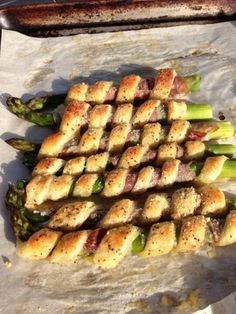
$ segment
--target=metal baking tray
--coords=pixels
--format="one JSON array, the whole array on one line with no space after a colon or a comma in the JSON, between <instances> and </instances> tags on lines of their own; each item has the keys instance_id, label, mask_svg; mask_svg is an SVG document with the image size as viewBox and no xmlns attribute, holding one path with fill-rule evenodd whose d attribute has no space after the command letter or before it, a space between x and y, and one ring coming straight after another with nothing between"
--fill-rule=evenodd
<instances>
[{"instance_id":1,"label":"metal baking tray","mask_svg":"<svg viewBox=\"0 0 236 314\"><path fill-rule=\"evenodd\" d=\"M41 37L71 35L81 33L88 33L114 31L176 25L190 23L203 23L216 22L236 19L236 0L205 0L201 1L197 0L120 0L80 0L76 2L38 4L30 5L17 5L0 9L0 27L6 29L14 30L28 35Z\"/></svg>"}]
</instances>

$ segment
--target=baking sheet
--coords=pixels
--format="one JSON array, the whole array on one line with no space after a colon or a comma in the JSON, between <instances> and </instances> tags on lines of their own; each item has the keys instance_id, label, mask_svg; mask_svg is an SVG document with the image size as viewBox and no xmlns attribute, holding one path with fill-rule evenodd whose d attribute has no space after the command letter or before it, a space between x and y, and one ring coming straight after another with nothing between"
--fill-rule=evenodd
<instances>
[{"instance_id":1,"label":"baking sheet","mask_svg":"<svg viewBox=\"0 0 236 314\"><path fill-rule=\"evenodd\" d=\"M88 35L79 35L71 37L41 39L28 37L11 31L3 31L0 64L1 105L0 110L0 155L1 159L0 178L0 202L1 207L0 228L0 251L2 258L0 265L1 278L0 285L0 311L7 313L162 313L191 313L199 309L198 313L223 313L234 313L236 283L236 262L235 246L215 250L207 249L192 255L173 255L166 257L147 259L128 257L115 270L103 271L83 261L79 265L65 266L51 265L44 261L25 261L15 256L14 239L10 230L8 217L4 205L4 198L8 182L30 175L16 158L16 153L2 140L16 135L24 136L33 141L39 141L47 134L47 130L43 130L17 118L6 110L5 101L7 94L28 99L33 95L42 95L50 91L56 93L65 92L72 83L83 81L92 82L102 79L111 79L118 82L123 75L134 72L143 76L155 74L155 68L173 66L181 75L199 72L202 76L202 90L189 98L197 102L209 102L214 104L215 116L222 110L226 117L236 121L236 21L213 25L203 25L181 26L170 28ZM224 190L234 193L236 184L223 184ZM209 304L219 301L226 296L230 296L222 303L206 308ZM7 257L12 261L12 267L7 268L3 261Z\"/></svg>"},{"instance_id":2,"label":"baking sheet","mask_svg":"<svg viewBox=\"0 0 236 314\"><path fill-rule=\"evenodd\" d=\"M202 1L196 0L180 0L176 1L166 0L134 0L130 1L110 0L104 0L100 1L92 0L67 1L63 0L45 1L40 1L41 3L32 0L24 1L17 1L11 0L4 5L12 5L2 9L0 3L0 27L17 31L32 36L41 37L71 35L82 33L96 33L121 30L125 30L149 28L169 25L173 26L182 23L188 24L196 22L200 23L226 21L235 19L236 15L236 4L234 1L220 0L206 0Z\"/></svg>"}]
</instances>

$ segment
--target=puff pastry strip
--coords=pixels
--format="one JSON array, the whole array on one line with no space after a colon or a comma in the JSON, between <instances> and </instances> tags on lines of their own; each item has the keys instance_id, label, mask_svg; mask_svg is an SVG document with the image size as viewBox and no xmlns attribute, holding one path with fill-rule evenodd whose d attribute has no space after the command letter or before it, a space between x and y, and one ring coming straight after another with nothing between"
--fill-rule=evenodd
<instances>
[{"instance_id":1,"label":"puff pastry strip","mask_svg":"<svg viewBox=\"0 0 236 314\"><path fill-rule=\"evenodd\" d=\"M63 235L57 231L53 231L47 228L42 229L35 233L25 242L17 244L17 254L25 258L34 259L43 259L48 257L48 260L53 263L65 264L77 263L82 256L90 255L90 260L103 269L116 267L123 259L127 254L137 254L142 257L151 257L164 255L172 252L183 253L196 251L206 244L210 244L214 246L226 246L236 242L236 210L231 210L224 219L217 219L207 218L201 215L194 216L185 218L177 224L173 221L168 221L157 223L151 226L147 234L141 229L131 224L124 226L107 230L101 229L77 231ZM178 235L176 231L178 229Z\"/></svg>"},{"instance_id":2,"label":"puff pastry strip","mask_svg":"<svg viewBox=\"0 0 236 314\"><path fill-rule=\"evenodd\" d=\"M137 172L130 171L126 169L115 169L103 175L95 174L86 174L82 175L78 178L70 175L55 176L51 175L45 176L36 176L27 184L26 191L26 208L33 209L47 200L57 200L68 197L70 195L77 197L87 197L99 192L102 197L112 197L121 195L125 193L141 193L151 188L165 188L171 186L176 182L188 182L193 181L198 184L208 184L213 182L220 178L229 178L234 177L234 173L224 172L225 167L227 168L236 162L229 160L224 156L219 156L215 157L208 157L204 162L182 163L176 159L166 161L159 169L151 166L143 167Z\"/></svg>"},{"instance_id":3,"label":"puff pastry strip","mask_svg":"<svg viewBox=\"0 0 236 314\"><path fill-rule=\"evenodd\" d=\"M198 75L189 77L182 77L177 75L174 69L168 68L164 69L160 69L157 73L156 78L150 78L142 79L140 76L132 74L124 77L121 81L119 86L110 81L99 81L90 86L85 83L80 83L72 86L69 90L67 96L67 101L75 100L91 102L92 104L101 103L118 102L116 103L127 102L131 102L143 100L148 98L165 99L171 97L175 97L180 94L186 94L192 91L190 81L198 83L200 79Z\"/></svg>"},{"instance_id":4,"label":"puff pastry strip","mask_svg":"<svg viewBox=\"0 0 236 314\"><path fill-rule=\"evenodd\" d=\"M152 148L156 148L161 143L168 143L175 142L179 144L186 140L199 140L204 141L222 138L227 138L233 135L233 130L231 124L228 122L199 122L190 124L188 121L181 120L177 120L168 125L162 125L158 122L154 123L148 123L144 125L143 129L132 129L131 124L122 124L115 127L110 132L106 132L101 128L91 128L86 131L83 134L80 139L75 137L73 140L65 135L58 133L51 135L43 142L38 155L39 160L45 157L59 157L76 156L84 154L93 154L99 151L108 151L109 153L116 154L122 151L125 146L132 146L138 144ZM226 130L225 132L221 130Z\"/></svg>"},{"instance_id":5,"label":"puff pastry strip","mask_svg":"<svg viewBox=\"0 0 236 314\"><path fill-rule=\"evenodd\" d=\"M227 213L233 208L230 199L226 200L225 195L221 189L215 186L209 185L197 189L193 187L182 188L172 192L150 194L146 197L144 202L127 199L123 199L114 203L108 211L103 210L93 202L87 201L76 201L65 205L59 208L56 212L52 214L47 224L48 228L65 232L78 230L82 226L86 225L93 226L97 225L103 228L111 228L120 226L131 223L140 226L155 223L162 219L170 218L174 220L179 220L195 214L201 214L205 216L216 217L221 217Z\"/></svg>"}]
</instances>

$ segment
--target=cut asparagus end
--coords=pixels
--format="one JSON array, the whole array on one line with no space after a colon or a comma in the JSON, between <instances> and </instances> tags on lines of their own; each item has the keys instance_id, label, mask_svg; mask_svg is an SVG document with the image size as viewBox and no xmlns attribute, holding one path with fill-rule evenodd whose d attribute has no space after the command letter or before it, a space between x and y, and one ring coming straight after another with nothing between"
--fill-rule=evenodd
<instances>
[{"instance_id":1,"label":"cut asparagus end","mask_svg":"<svg viewBox=\"0 0 236 314\"><path fill-rule=\"evenodd\" d=\"M206 152L216 155L226 155L230 157L232 157L233 156L235 152L235 148L234 145L230 144L213 144L205 143L205 148Z\"/></svg>"},{"instance_id":2,"label":"cut asparagus end","mask_svg":"<svg viewBox=\"0 0 236 314\"><path fill-rule=\"evenodd\" d=\"M223 166L223 168L220 174L219 178L236 178L236 159L228 159L230 160L226 160Z\"/></svg>"},{"instance_id":3,"label":"cut asparagus end","mask_svg":"<svg viewBox=\"0 0 236 314\"><path fill-rule=\"evenodd\" d=\"M7 100L7 105L10 111L20 118L41 126L55 126L56 124L56 116L52 113L37 113L33 111L29 108L18 98L13 97L9 97Z\"/></svg>"},{"instance_id":4,"label":"cut asparagus end","mask_svg":"<svg viewBox=\"0 0 236 314\"><path fill-rule=\"evenodd\" d=\"M49 109L55 108L64 103L66 96L66 94L59 94L57 95L52 95L40 97L33 98L26 103L27 107L34 111L38 110Z\"/></svg>"},{"instance_id":5,"label":"cut asparagus end","mask_svg":"<svg viewBox=\"0 0 236 314\"><path fill-rule=\"evenodd\" d=\"M198 74L193 75L184 77L187 88L189 92L196 92L200 90L201 76Z\"/></svg>"},{"instance_id":6,"label":"cut asparagus end","mask_svg":"<svg viewBox=\"0 0 236 314\"><path fill-rule=\"evenodd\" d=\"M210 104L187 104L187 110L186 115L184 119L187 120L208 120L212 119L213 115L212 108Z\"/></svg>"},{"instance_id":7,"label":"cut asparagus end","mask_svg":"<svg viewBox=\"0 0 236 314\"><path fill-rule=\"evenodd\" d=\"M5 142L17 150L24 152L31 152L35 150L36 149L36 145L35 144L28 141L24 139L16 138L11 138L5 141Z\"/></svg>"},{"instance_id":8,"label":"cut asparagus end","mask_svg":"<svg viewBox=\"0 0 236 314\"><path fill-rule=\"evenodd\" d=\"M230 121L218 121L216 122L212 122L216 127L216 129L208 133L208 138L209 140L220 139L224 139L232 137L234 134L234 129Z\"/></svg>"}]
</instances>

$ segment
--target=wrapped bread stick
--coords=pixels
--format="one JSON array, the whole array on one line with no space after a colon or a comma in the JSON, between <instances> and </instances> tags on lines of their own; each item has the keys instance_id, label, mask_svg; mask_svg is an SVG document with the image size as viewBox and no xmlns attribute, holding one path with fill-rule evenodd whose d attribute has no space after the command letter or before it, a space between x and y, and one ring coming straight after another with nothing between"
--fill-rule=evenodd
<instances>
[{"instance_id":1,"label":"wrapped bread stick","mask_svg":"<svg viewBox=\"0 0 236 314\"><path fill-rule=\"evenodd\" d=\"M116 154L123 151L125 147L133 146L139 144L151 148L156 148L159 144L175 142L179 144L187 140L199 140L204 141L227 138L233 136L234 130L230 122L225 121L199 122L190 124L188 121L181 120L177 120L168 125L162 125L158 122L145 124L142 129L132 129L131 124L124 124L114 127L110 132L106 132L103 128L91 128L84 132L81 137L60 131L47 137L43 142L40 148L37 159L41 159L47 157L66 157L82 155L90 155L99 152L106 151L112 154Z\"/></svg>"},{"instance_id":2,"label":"wrapped bread stick","mask_svg":"<svg viewBox=\"0 0 236 314\"><path fill-rule=\"evenodd\" d=\"M41 229L35 233L25 242L18 242L17 247L17 254L23 258L34 259L43 259L47 258L51 263L68 264L78 263L81 258L88 256L98 266L105 269L116 267L127 255L132 254L147 258L160 256L174 252L179 253L195 252L201 248L206 244L210 244L214 246L226 246L236 242L236 210L231 210L224 219L213 219L200 215L184 218L181 222L167 221L154 224L146 231L138 227L131 224L107 230L100 228L92 230L84 230L71 232L66 234L46 228Z\"/></svg>"},{"instance_id":3,"label":"wrapped bread stick","mask_svg":"<svg viewBox=\"0 0 236 314\"><path fill-rule=\"evenodd\" d=\"M50 157L42 159L39 161L33 170L32 175L45 175L56 174L59 172L63 172L63 174L80 175L84 172L87 173L104 173L104 171L114 169L112 168L134 169L149 163L160 165L168 160L177 158L184 161L194 160L198 160L210 155L214 156L223 154L232 157L234 154L234 146L230 144L213 144L206 142L205 143L198 140L193 141L188 141L181 145L174 143L161 144L157 149L153 149L140 145L128 147L122 154L112 155L107 152L98 153L90 156L80 156L67 160L60 158Z\"/></svg>"},{"instance_id":4,"label":"wrapped bread stick","mask_svg":"<svg viewBox=\"0 0 236 314\"><path fill-rule=\"evenodd\" d=\"M133 102L143 100L148 98L157 99L167 99L170 97L175 97L181 94L186 94L200 90L200 76L197 74L190 76L183 77L178 75L173 68L159 69L155 78L149 78L143 79L139 76L134 74L126 76L122 79L119 85L115 85L112 81L99 81L90 86L85 83L80 83L72 86L68 92L67 97L67 101L74 100L89 102L93 104L114 102L118 103L127 102Z\"/></svg>"},{"instance_id":5,"label":"wrapped bread stick","mask_svg":"<svg viewBox=\"0 0 236 314\"><path fill-rule=\"evenodd\" d=\"M236 177L236 160L229 160L224 156L217 156L215 157L208 157L204 162L198 161L187 163L182 163L177 159L172 159L165 162L160 168L149 166L141 168L138 172L130 171L126 169L116 169L101 175L97 173L85 174L78 177L66 174L57 177L53 175L40 176L36 176L27 184L26 191L26 201L25 206L29 209L33 209L47 200L51 200L55 201L66 198L69 196L80 197L89 197L93 194L99 194L103 197L113 197L122 195L126 193L142 193L149 189L154 188L162 189L171 186L175 183L182 182L193 182L198 185L206 185L222 179L232 179Z\"/></svg>"}]
</instances>

